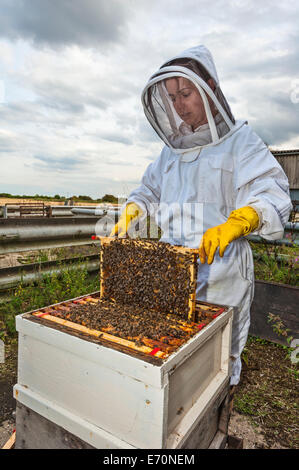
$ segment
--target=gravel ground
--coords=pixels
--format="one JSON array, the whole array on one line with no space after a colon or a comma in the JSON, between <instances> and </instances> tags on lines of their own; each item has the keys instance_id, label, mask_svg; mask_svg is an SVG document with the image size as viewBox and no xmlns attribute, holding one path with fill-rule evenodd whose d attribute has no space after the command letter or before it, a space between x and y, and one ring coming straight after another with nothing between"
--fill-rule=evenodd
<instances>
[{"instance_id":1,"label":"gravel ground","mask_svg":"<svg viewBox=\"0 0 299 470\"><path fill-rule=\"evenodd\" d=\"M15 427L15 423L14 419L10 419L10 420L3 421L1 425L0 426L0 449L1 449L11 436Z\"/></svg>"},{"instance_id":2,"label":"gravel ground","mask_svg":"<svg viewBox=\"0 0 299 470\"><path fill-rule=\"evenodd\" d=\"M243 439L243 449L285 449L297 447L292 444L288 444L290 438L288 429L292 425L289 405L294 401L297 392L297 382L288 374L287 391L292 394L292 402L289 395L286 399L285 412L282 403L277 415L275 407L271 408L273 400L270 394L271 388L269 384L267 395L263 389L260 395L256 395L257 388L263 385L261 378L265 376L267 371L266 364L271 364L271 380L273 391L275 388L275 394L286 391L286 384L283 379L283 373L278 366L289 365L284 350L270 343L261 344L254 341L248 345L249 365L244 367L240 383L236 389L234 405L229 427L229 434ZM0 364L0 449L4 445L11 435L15 427L15 401L13 397L13 386L17 381L17 343L15 342L6 347L5 353L6 359L4 364ZM266 422L264 416L261 421L261 408L266 406L263 400L267 400L267 413L276 419L279 433L273 433L273 429ZM256 408L252 406L249 410L251 414L247 415L237 411L237 406L248 406L248 398L251 391L250 387L254 387L253 403ZM273 387L276 376L281 380ZM281 415L285 413L285 422ZM271 362L268 358L271 353ZM281 390L277 388L281 385Z\"/></svg>"},{"instance_id":3,"label":"gravel ground","mask_svg":"<svg viewBox=\"0 0 299 470\"><path fill-rule=\"evenodd\" d=\"M229 429L229 434L235 436L239 438L243 438L243 449L254 449L265 448L266 444L265 438L261 431L261 429L253 427L251 423L244 416L237 412L233 410L230 422ZM13 414L14 410L12 408L11 413L11 418L4 421L0 425L0 450L12 434L15 427L15 420ZM270 448L285 448L276 444Z\"/></svg>"}]
</instances>

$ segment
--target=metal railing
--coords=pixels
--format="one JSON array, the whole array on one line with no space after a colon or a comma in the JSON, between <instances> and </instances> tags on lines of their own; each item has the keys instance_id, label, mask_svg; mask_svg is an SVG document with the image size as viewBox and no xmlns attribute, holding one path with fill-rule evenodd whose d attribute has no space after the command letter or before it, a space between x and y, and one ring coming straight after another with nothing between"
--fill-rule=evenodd
<instances>
[{"instance_id":1,"label":"metal railing","mask_svg":"<svg viewBox=\"0 0 299 470\"><path fill-rule=\"evenodd\" d=\"M90 237L96 233L102 236L108 236L113 226L116 222L118 218L118 212L116 211L110 214L103 210L100 216L100 211L97 217L60 218L22 219L0 219L0 255L5 254L31 250L37 250L70 246L86 245L93 243L99 243L99 241L92 241ZM265 240L260 237L252 235L247 237L250 241L290 246L299 245L299 240L298 236L299 228L299 223L287 223L285 231L285 237L281 240L271 241ZM295 234L294 240L287 238L287 234Z\"/></svg>"},{"instance_id":2,"label":"metal railing","mask_svg":"<svg viewBox=\"0 0 299 470\"><path fill-rule=\"evenodd\" d=\"M90 237L96 233L106 237L110 232L116 219L109 218L102 214L102 216L97 217L37 219L0 219L0 255L24 251L83 245L94 243L100 243L97 241L92 241Z\"/></svg>"},{"instance_id":3,"label":"metal railing","mask_svg":"<svg viewBox=\"0 0 299 470\"><path fill-rule=\"evenodd\" d=\"M88 217L100 215L94 211L101 212L117 211L118 209L111 206L100 205L95 207L96 206L70 206L47 205L49 216L54 217L75 217L79 216L81 217L90 216ZM25 204L8 203L0 207L0 217L5 219L10 218L15 218L20 217L21 213L21 207Z\"/></svg>"},{"instance_id":4,"label":"metal railing","mask_svg":"<svg viewBox=\"0 0 299 470\"><path fill-rule=\"evenodd\" d=\"M96 217L64 218L52 219L12 219L0 220L0 255L4 255L30 250L40 250L44 249L96 244L100 244L100 240L92 240L90 237L96 233L99 235L108 236L118 216L118 212L108 215L107 211L103 211ZM1 261L0 264L0 292L13 288L21 281L26 284L38 279L41 274L48 274L54 272L60 273L61 268L56 261L46 261L48 262L37 263L11 267L1 268ZM84 255L84 261L82 261L82 257L60 260L65 265L76 262L78 263L78 269L85 267L90 272L99 270L99 255ZM288 223L285 231L286 235L290 233L296 234L296 238L293 242L288 238L276 241L267 241L256 236L252 236L246 237L253 241L290 245L299 245L298 233L299 231L299 224Z\"/></svg>"},{"instance_id":5,"label":"metal railing","mask_svg":"<svg viewBox=\"0 0 299 470\"><path fill-rule=\"evenodd\" d=\"M100 258L99 254L94 254L92 255L88 255L60 260L56 260L37 263L32 263L18 266L8 267L0 269L0 294L17 286L21 281L23 285L28 285L43 276L55 273L59 275L61 271L75 265L76 269L86 269L88 273L98 272L100 268Z\"/></svg>"}]
</instances>

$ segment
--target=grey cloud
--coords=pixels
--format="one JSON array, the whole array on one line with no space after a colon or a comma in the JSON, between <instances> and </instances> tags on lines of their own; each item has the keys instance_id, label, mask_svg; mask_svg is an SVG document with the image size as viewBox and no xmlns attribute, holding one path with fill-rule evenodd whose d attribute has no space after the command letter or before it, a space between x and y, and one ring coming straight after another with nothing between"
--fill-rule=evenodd
<instances>
[{"instance_id":1,"label":"grey cloud","mask_svg":"<svg viewBox=\"0 0 299 470\"><path fill-rule=\"evenodd\" d=\"M71 102L66 99L64 99L60 98L59 101L41 100L41 104L49 108L58 110L59 111L65 111L76 114L80 114L84 112L85 108L84 104Z\"/></svg>"},{"instance_id":2,"label":"grey cloud","mask_svg":"<svg viewBox=\"0 0 299 470\"><path fill-rule=\"evenodd\" d=\"M162 2L158 2L158 8L161 15L166 14L171 23L172 19L183 18L187 26L189 21L193 23L195 17L198 28L194 33L190 32L189 37L202 38L202 29L206 31L204 27L208 20L210 30L214 29L212 34L220 29L224 30L228 30L227 26L229 25L230 33L235 44L236 44L236 33L239 31L243 32L252 29L254 34L261 28L269 27L269 29L275 27L277 23L288 25L292 19L298 15L298 2L291 0L286 0L283 2L273 2L273 0L264 0L261 2L258 0L226 0L214 0L214 3L207 0L193 1L195 0L184 0L184 2L174 2L171 0L166 0ZM143 7L148 9L148 2L145 2ZM216 24L217 28L213 28ZM190 44L195 45L196 43Z\"/></svg>"},{"instance_id":3,"label":"grey cloud","mask_svg":"<svg viewBox=\"0 0 299 470\"><path fill-rule=\"evenodd\" d=\"M106 109L107 105L104 101L78 87L74 87L72 84L68 84L52 80L47 80L40 83L34 83L34 90L39 96L42 104L50 108L54 108L58 110L71 112L72 113L84 113L86 104L101 109Z\"/></svg>"},{"instance_id":4,"label":"grey cloud","mask_svg":"<svg viewBox=\"0 0 299 470\"><path fill-rule=\"evenodd\" d=\"M58 125L69 126L75 123L75 121L82 118L82 114L89 114L85 106L91 106L96 107L99 111L107 109L107 104L102 100L90 93L85 93L84 90L77 89L71 85L70 86L60 83L47 81L32 87L38 96L34 101L23 101L3 103L0 107L0 116L3 122L10 123L43 123L49 125ZM53 116L49 111L59 111L59 116L56 112Z\"/></svg>"},{"instance_id":5,"label":"grey cloud","mask_svg":"<svg viewBox=\"0 0 299 470\"><path fill-rule=\"evenodd\" d=\"M270 145L279 145L283 142L287 142L294 138L298 137L299 105L291 102L290 89L283 92L276 88L275 83L269 82L269 86L264 82L261 83L252 81L248 89L245 84L243 90L242 102L245 98L247 103L246 107L247 111L244 115L234 114L237 119L246 119L255 131L262 139L265 142ZM237 103L240 97L237 97L234 104ZM233 102L230 98L229 102Z\"/></svg>"},{"instance_id":6,"label":"grey cloud","mask_svg":"<svg viewBox=\"0 0 299 470\"><path fill-rule=\"evenodd\" d=\"M19 38L33 40L36 44L56 46L76 44L88 47L111 43L120 39L123 34L129 6L127 2L116 0L103 1L95 0L73 0L69 1L53 0L1 0L0 5L2 13L0 17L0 36L15 40Z\"/></svg>"},{"instance_id":7,"label":"grey cloud","mask_svg":"<svg viewBox=\"0 0 299 470\"><path fill-rule=\"evenodd\" d=\"M112 142L119 143L121 143L125 145L132 145L132 143L131 139L128 138L121 135L122 134L114 133L100 133L99 136L99 138Z\"/></svg>"},{"instance_id":8,"label":"grey cloud","mask_svg":"<svg viewBox=\"0 0 299 470\"><path fill-rule=\"evenodd\" d=\"M299 78L299 37L291 21L287 32L275 41L262 45L255 41L247 43L246 34L239 34L238 48L234 42L236 38L233 34L225 32L206 35L207 43L213 44L211 51L216 51L215 60L224 93L233 108L240 101L246 99L247 103L248 115L242 116L235 114L235 118L249 119L249 123L265 142L271 145L278 145L298 136L299 105L292 103L290 96L292 80ZM272 23L277 11L269 12L269 18L264 18L264 30L268 22ZM238 93L243 92L239 97L234 87L235 82L238 86ZM281 91L281 86L284 82L286 88L284 92ZM265 8L269 6L267 1ZM239 9L235 14L239 15Z\"/></svg>"},{"instance_id":9,"label":"grey cloud","mask_svg":"<svg viewBox=\"0 0 299 470\"><path fill-rule=\"evenodd\" d=\"M129 181L125 179L118 181L101 176L97 173L86 173L83 177L80 175L74 175L74 178L68 180L62 183L61 181L57 181L57 188L59 184L61 188L57 193L64 194L68 191L72 194L86 194L97 198L105 195L106 194L114 194L115 196L128 195L134 188L140 184L140 180L136 179L133 179Z\"/></svg>"},{"instance_id":10,"label":"grey cloud","mask_svg":"<svg viewBox=\"0 0 299 470\"><path fill-rule=\"evenodd\" d=\"M72 171L76 170L86 164L86 162L83 158L77 157L58 157L43 155L35 155L34 158L37 161L32 165L36 168L48 171L55 171L59 170L66 171Z\"/></svg>"},{"instance_id":11,"label":"grey cloud","mask_svg":"<svg viewBox=\"0 0 299 470\"><path fill-rule=\"evenodd\" d=\"M35 102L14 102L10 103L5 103L0 106L0 117L3 122L16 124L17 122L21 123L36 122L42 120L42 115Z\"/></svg>"},{"instance_id":12,"label":"grey cloud","mask_svg":"<svg viewBox=\"0 0 299 470\"><path fill-rule=\"evenodd\" d=\"M7 153L11 153L17 150L17 148L15 140L15 136L11 136L0 135L0 153L7 154Z\"/></svg>"},{"instance_id":13,"label":"grey cloud","mask_svg":"<svg viewBox=\"0 0 299 470\"><path fill-rule=\"evenodd\" d=\"M26 135L30 135L38 144L41 136L40 131L36 134L35 133L37 126L49 130L57 129L61 132L61 129L66 129L70 127L80 126L82 119L82 115L72 111L70 106L62 111L57 113L58 107L53 105L49 101L49 105L40 99L32 102L17 102L5 103L0 106L0 119L3 124L2 128L11 129L21 129L16 140L15 136L12 143L15 148L17 142L19 146L26 146Z\"/></svg>"},{"instance_id":14,"label":"grey cloud","mask_svg":"<svg viewBox=\"0 0 299 470\"><path fill-rule=\"evenodd\" d=\"M267 49L261 50L258 57L257 50L251 59L244 59L235 63L232 62L228 68L225 78L231 78L240 79L243 77L249 78L250 77L263 77L268 79L286 76L298 76L299 72L299 48L289 51L287 55L269 58L265 57L265 53L267 53Z\"/></svg>"},{"instance_id":15,"label":"grey cloud","mask_svg":"<svg viewBox=\"0 0 299 470\"><path fill-rule=\"evenodd\" d=\"M240 30L252 28L256 34L260 28L264 30L268 25L269 29L279 23L281 31L284 25L289 26L292 18L298 14L298 3L292 0L287 0L283 2L275 2L274 5L272 0L263 0L263 2L255 1L248 2L246 0L238 2L238 6L234 0L231 3L230 8L223 7L223 12L225 12L231 16L230 24Z\"/></svg>"},{"instance_id":16,"label":"grey cloud","mask_svg":"<svg viewBox=\"0 0 299 470\"><path fill-rule=\"evenodd\" d=\"M141 182L141 179L133 179L131 180L126 180L126 183L130 185L139 186Z\"/></svg>"},{"instance_id":17,"label":"grey cloud","mask_svg":"<svg viewBox=\"0 0 299 470\"><path fill-rule=\"evenodd\" d=\"M1 192L6 192L11 194L30 195L38 194L43 195L49 195L49 193L46 188L44 184L39 185L38 183L27 183L25 182L16 184L14 183L1 182ZM56 192L52 192L53 195L58 193L58 191L54 191Z\"/></svg>"},{"instance_id":18,"label":"grey cloud","mask_svg":"<svg viewBox=\"0 0 299 470\"><path fill-rule=\"evenodd\" d=\"M250 28L244 26L244 31L225 31L209 33L202 36L202 43L207 45L213 55L221 84L228 80L232 81L258 77L262 77L268 79L299 74L299 36L297 32L297 27L295 23L290 23L287 31L279 38L279 29L272 40L266 39L261 43L251 39L248 35L250 32ZM267 38L265 31L267 30L267 21L265 20L263 29L256 31L254 38L259 34L263 37ZM268 23L272 23L272 17L269 13L271 19Z\"/></svg>"},{"instance_id":19,"label":"grey cloud","mask_svg":"<svg viewBox=\"0 0 299 470\"><path fill-rule=\"evenodd\" d=\"M249 111L252 106L251 114L254 113L255 119L253 126L255 130L266 143L270 145L277 145L298 136L299 108L299 104L293 104L288 93L282 93L262 94L260 90L256 95L251 94L249 102L253 104L249 106Z\"/></svg>"},{"instance_id":20,"label":"grey cloud","mask_svg":"<svg viewBox=\"0 0 299 470\"><path fill-rule=\"evenodd\" d=\"M138 124L136 135L136 140L139 144L141 142L154 143L162 143L161 139L154 130L144 116L144 119L140 120Z\"/></svg>"},{"instance_id":21,"label":"grey cloud","mask_svg":"<svg viewBox=\"0 0 299 470\"><path fill-rule=\"evenodd\" d=\"M156 153L155 155L150 155L145 157L146 159L151 161L155 161L157 157Z\"/></svg>"},{"instance_id":22,"label":"grey cloud","mask_svg":"<svg viewBox=\"0 0 299 470\"><path fill-rule=\"evenodd\" d=\"M128 166L132 167L137 165L133 162L133 163L130 161L125 161L117 159L108 159L104 162L106 163L113 166Z\"/></svg>"},{"instance_id":23,"label":"grey cloud","mask_svg":"<svg viewBox=\"0 0 299 470\"><path fill-rule=\"evenodd\" d=\"M104 140L111 142L117 143L121 143L125 145L132 145L132 140L126 136L124 131L121 129L118 131L111 131L101 132L103 131L95 132L90 132L85 134L85 135L93 140L99 141Z\"/></svg>"},{"instance_id":24,"label":"grey cloud","mask_svg":"<svg viewBox=\"0 0 299 470\"><path fill-rule=\"evenodd\" d=\"M64 179L60 173L57 173L57 178L54 186L45 182L42 185L35 181L28 183L25 182L17 184L13 184L4 182L1 185L2 192L7 192L13 194L26 194L30 195L39 194L43 194L47 195L52 194L59 194L69 197L74 194L84 194L89 195L95 198L103 197L106 194L113 194L116 196L125 194L127 195L137 186L138 182L131 183L114 181L110 179L88 174L85 178L81 176L72 175L72 178Z\"/></svg>"}]
</instances>

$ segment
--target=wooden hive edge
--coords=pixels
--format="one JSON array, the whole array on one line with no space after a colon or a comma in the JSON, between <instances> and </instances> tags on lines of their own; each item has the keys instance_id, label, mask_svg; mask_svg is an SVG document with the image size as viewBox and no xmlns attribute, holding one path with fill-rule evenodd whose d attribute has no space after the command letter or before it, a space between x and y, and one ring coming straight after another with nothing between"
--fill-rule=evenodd
<instances>
[{"instance_id":1,"label":"wooden hive edge","mask_svg":"<svg viewBox=\"0 0 299 470\"><path fill-rule=\"evenodd\" d=\"M132 341L127 340L104 332L100 330L91 329L79 324L66 320L54 316L41 311L37 311L30 314L35 317L40 318L51 321L60 325L68 327L86 334L100 338L108 341L114 343L121 345L134 350L140 352L148 354L152 354L153 348L146 346L138 346ZM154 355L159 358L165 358L169 355L162 351L157 351Z\"/></svg>"},{"instance_id":2,"label":"wooden hive edge","mask_svg":"<svg viewBox=\"0 0 299 470\"><path fill-rule=\"evenodd\" d=\"M195 319L195 312L196 292L196 287L195 272L196 274L195 264L196 260L194 255L193 263L190 267L190 274L191 280L190 278L191 284L195 284L194 290L193 291L189 296L189 309L188 318L190 321L194 321Z\"/></svg>"}]
</instances>

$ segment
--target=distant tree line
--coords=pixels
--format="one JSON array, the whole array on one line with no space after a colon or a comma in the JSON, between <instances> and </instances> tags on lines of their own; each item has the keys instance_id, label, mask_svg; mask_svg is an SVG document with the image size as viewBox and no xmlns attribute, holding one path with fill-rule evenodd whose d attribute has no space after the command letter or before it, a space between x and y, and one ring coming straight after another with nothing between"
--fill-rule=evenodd
<instances>
[{"instance_id":1,"label":"distant tree line","mask_svg":"<svg viewBox=\"0 0 299 470\"><path fill-rule=\"evenodd\" d=\"M4 198L15 198L32 199L36 199L50 201L63 201L71 199L75 202L96 202L100 203L104 202L109 203L118 203L118 198L113 195L107 194L103 197L98 199L94 199L89 196L83 195L77 195L79 196L74 195L68 198L64 196L57 194L54 196L47 196L35 194L34 196L24 195L12 195L8 193L0 193L0 197Z\"/></svg>"}]
</instances>

